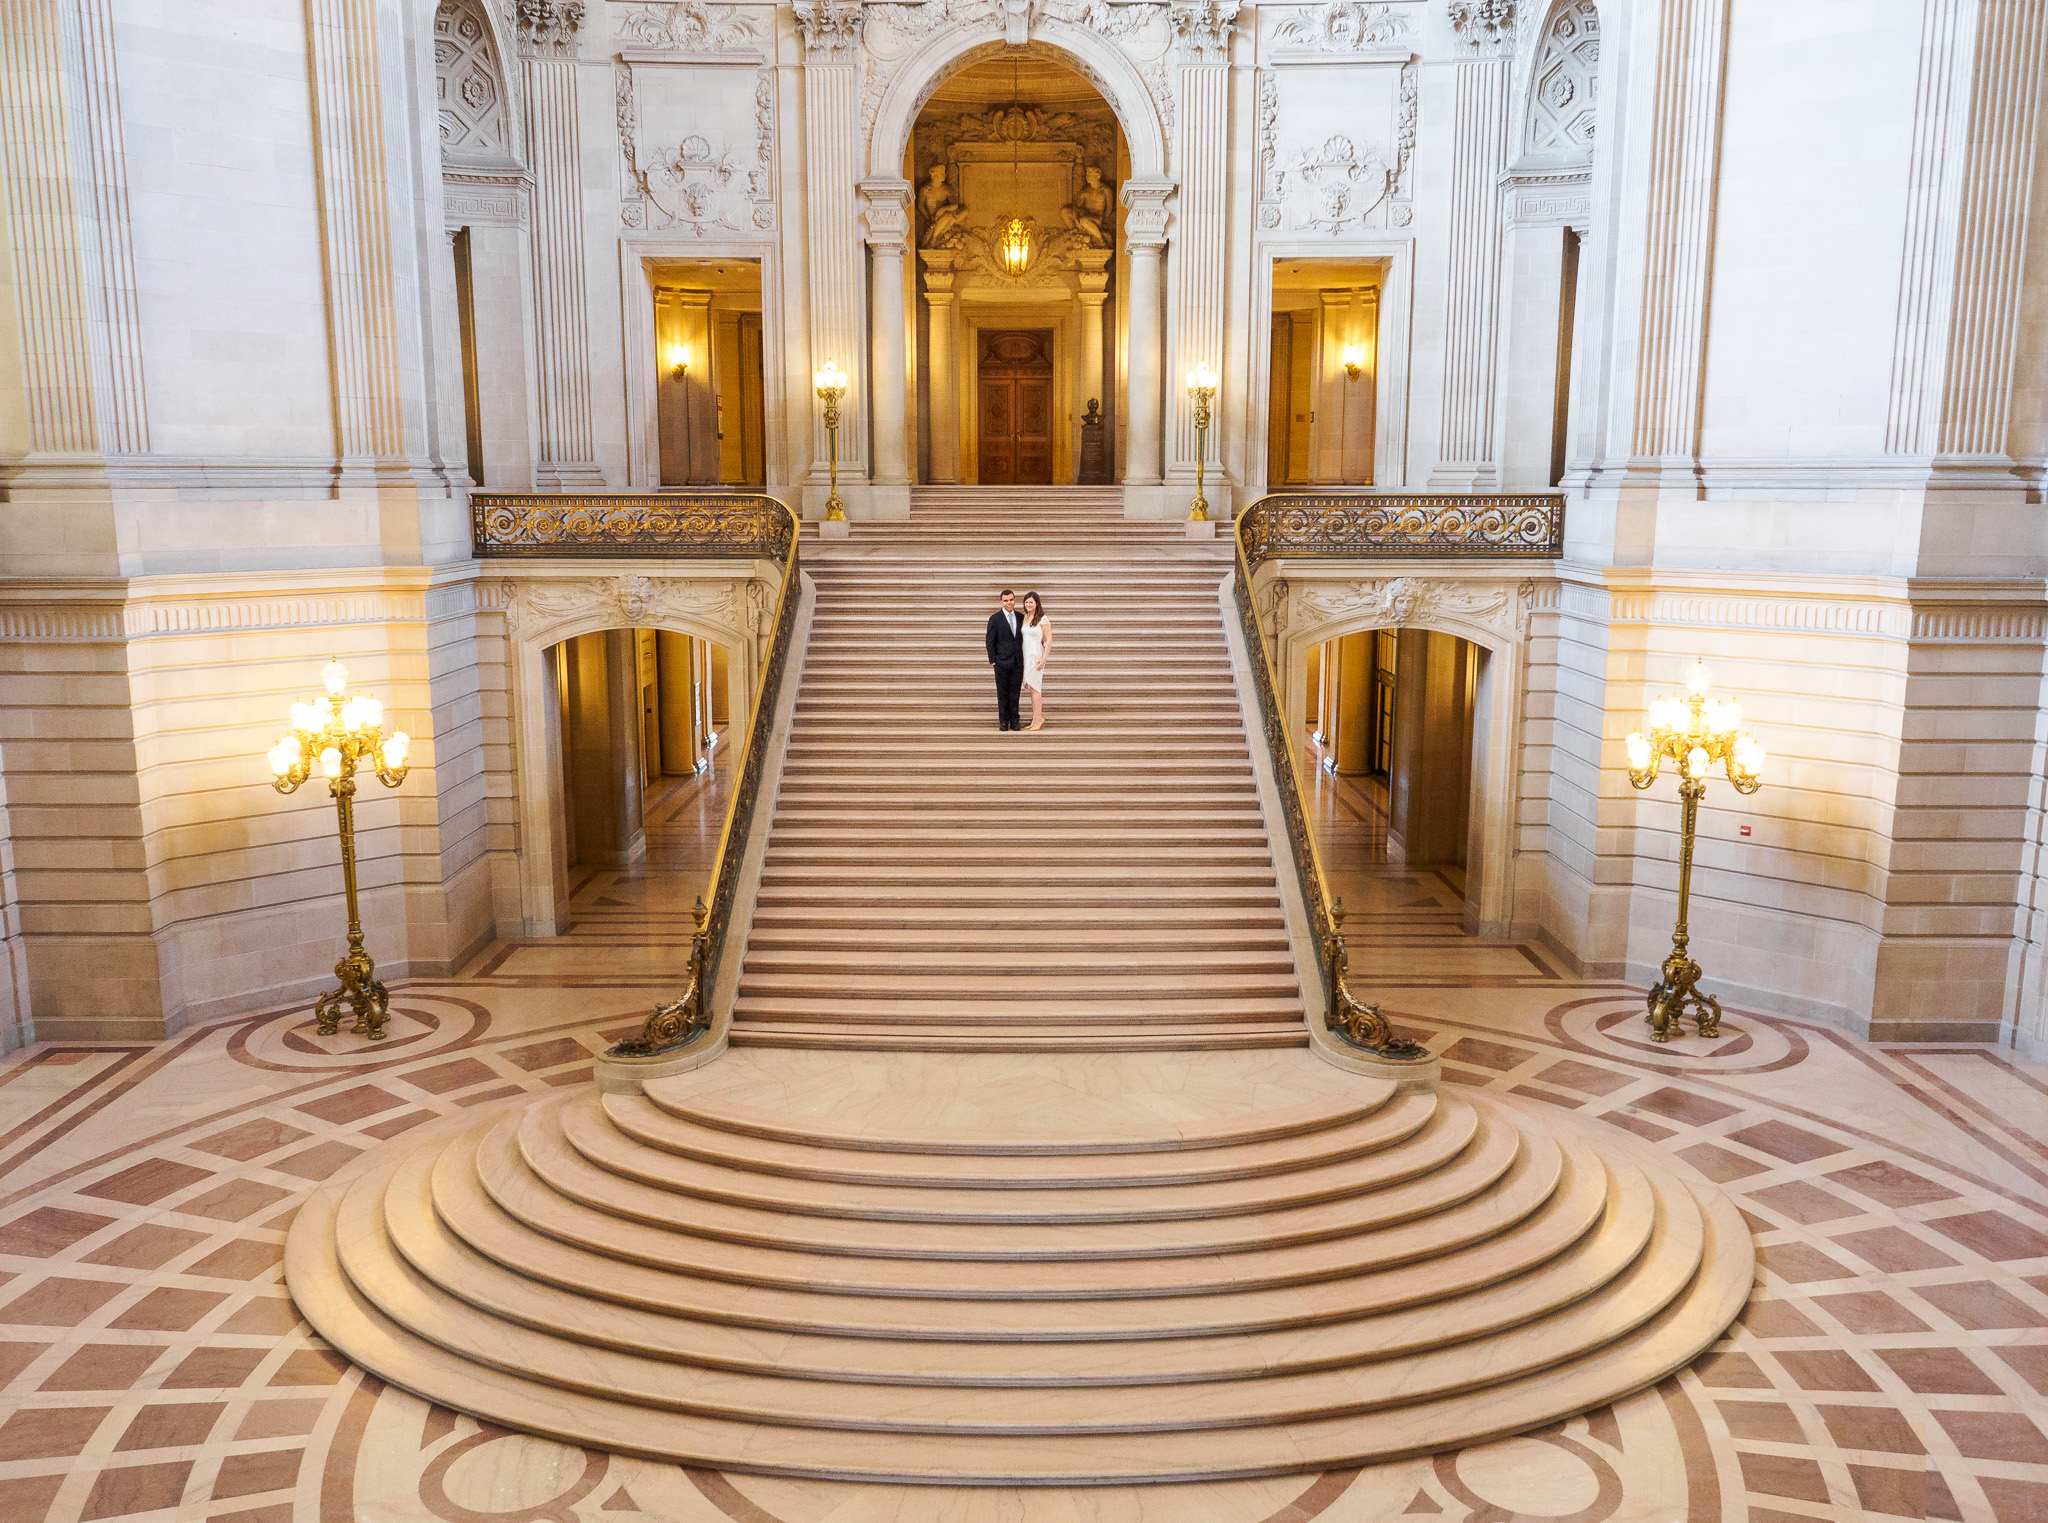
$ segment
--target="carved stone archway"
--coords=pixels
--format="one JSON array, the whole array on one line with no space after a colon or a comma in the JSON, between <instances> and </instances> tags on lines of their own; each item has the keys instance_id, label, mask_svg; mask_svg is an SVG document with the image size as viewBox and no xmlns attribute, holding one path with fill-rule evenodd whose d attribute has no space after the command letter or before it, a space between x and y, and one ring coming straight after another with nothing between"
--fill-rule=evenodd
<instances>
[{"instance_id":1,"label":"carved stone archway","mask_svg":"<svg viewBox=\"0 0 2048 1523\"><path fill-rule=\"evenodd\" d=\"M580 635L621 628L642 628L691 636L727 648L731 733L742 733L752 719L751 706L774 612L776 585L766 564L739 562L717 569L693 567L690 575L665 575L644 570L533 565L489 580L480 593L504 612L515 725L515 783L520 834L518 858L520 936L556 935L564 877L554 821L561 806L557 698L546 658L549 648Z\"/></svg>"},{"instance_id":2,"label":"carved stone archway","mask_svg":"<svg viewBox=\"0 0 2048 1523\"><path fill-rule=\"evenodd\" d=\"M1278 562L1260 579L1255 601L1281 659L1280 684L1289 735L1301 735L1306 723L1306 657L1310 647L1356 633L1387 628L1425 630L1453 635L1483 650L1471 762L1472 795L1478 853L1467 865L1467 928L1482 937L1506 937L1515 934L1514 835L1519 795L1520 717L1525 678L1529 618L1536 601L1536 584L1520 578L1439 577L1409 573L1360 575L1360 568Z\"/></svg>"},{"instance_id":3,"label":"carved stone archway","mask_svg":"<svg viewBox=\"0 0 2048 1523\"><path fill-rule=\"evenodd\" d=\"M1131 159L1132 180L1165 180L1168 160L1166 131L1151 87L1127 54L1101 35L1085 27L1048 17L1037 22L1022 52L1076 70L1096 88L1118 118ZM949 77L987 58L1018 56L1018 50L987 31L950 28L938 32L902 59L880 99L869 140L868 175L885 180L900 176L916 119L931 96Z\"/></svg>"}]
</instances>

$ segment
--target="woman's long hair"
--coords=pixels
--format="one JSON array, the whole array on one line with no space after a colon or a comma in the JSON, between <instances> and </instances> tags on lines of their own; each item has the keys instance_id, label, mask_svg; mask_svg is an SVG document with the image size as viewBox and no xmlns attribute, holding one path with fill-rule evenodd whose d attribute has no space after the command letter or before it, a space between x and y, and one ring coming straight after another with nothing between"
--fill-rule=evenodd
<instances>
[{"instance_id":1,"label":"woman's long hair","mask_svg":"<svg viewBox=\"0 0 2048 1523\"><path fill-rule=\"evenodd\" d=\"M1046 612L1043 600L1034 589L1025 595L1025 601L1029 608L1028 624L1035 627Z\"/></svg>"}]
</instances>

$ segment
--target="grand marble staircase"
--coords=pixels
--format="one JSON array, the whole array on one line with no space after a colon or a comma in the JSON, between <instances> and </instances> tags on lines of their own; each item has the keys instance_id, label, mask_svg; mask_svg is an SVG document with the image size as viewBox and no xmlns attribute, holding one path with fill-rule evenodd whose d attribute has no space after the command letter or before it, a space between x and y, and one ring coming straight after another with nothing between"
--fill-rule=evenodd
<instances>
[{"instance_id":1,"label":"grand marble staircase","mask_svg":"<svg viewBox=\"0 0 2048 1523\"><path fill-rule=\"evenodd\" d=\"M1058 1486L1311 1472L1455 1447L1597 1406L1680 1368L1721 1334L1748 1296L1754 1257L1741 1217L1717 1190L1637 1141L1541 1106L1401 1088L1321 1062L1304 1048L1303 1014L1215 603L1223 561L1173 528L1132 528L1086 496L1013 508L962 492L811 559L819 601L727 1054L627 1093L574 1092L419 1128L333 1177L299 1211L286 1245L290 1291L322 1337L390 1382L490 1420L579 1443L720 1470L905 1483ZM1001 584L1044 590L1060 622L1047 731L998 735L978 630Z\"/></svg>"},{"instance_id":2,"label":"grand marble staircase","mask_svg":"<svg viewBox=\"0 0 2048 1523\"><path fill-rule=\"evenodd\" d=\"M1126 524L1111 491L1072 489L1031 499L1002 489L920 489L908 525L861 526L858 538L809 556L818 603L734 1015L734 1045L1000 1050L1303 1046L1301 1000L1216 599L1228 545L1189 543L1176 524ZM999 734L982 630L1002 587L1041 591L1056 628L1045 730Z\"/></svg>"}]
</instances>

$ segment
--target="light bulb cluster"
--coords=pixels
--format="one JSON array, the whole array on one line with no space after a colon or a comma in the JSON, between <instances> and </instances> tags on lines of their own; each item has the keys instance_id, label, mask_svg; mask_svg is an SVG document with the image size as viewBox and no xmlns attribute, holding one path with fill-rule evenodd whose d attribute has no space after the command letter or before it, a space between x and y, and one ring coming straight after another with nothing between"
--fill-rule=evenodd
<instances>
[{"instance_id":1,"label":"light bulb cluster","mask_svg":"<svg viewBox=\"0 0 2048 1523\"><path fill-rule=\"evenodd\" d=\"M833 361L828 360L819 366L814 375L814 384L819 397L829 402L837 402L847 389L848 373Z\"/></svg>"},{"instance_id":2,"label":"light bulb cluster","mask_svg":"<svg viewBox=\"0 0 2048 1523\"><path fill-rule=\"evenodd\" d=\"M1688 784L1701 784L1715 763L1724 765L1729 781L1744 795L1754 793L1761 786L1765 757L1764 748L1754 735L1742 729L1742 711L1734 701L1711 696L1711 670L1697 658L1686 678L1686 695L1664 695L1650 702L1648 714L1650 733L1632 732L1625 742L1630 781L1638 788L1646 788L1655 780L1665 759L1673 761Z\"/></svg>"},{"instance_id":3,"label":"light bulb cluster","mask_svg":"<svg viewBox=\"0 0 2048 1523\"><path fill-rule=\"evenodd\" d=\"M382 734L383 703L369 694L348 694L348 669L336 659L324 668L325 699L294 702L289 709L291 730L267 752L274 785L280 792L290 793L316 772L330 781L331 791L352 778L359 765L367 759L386 786L397 786L408 770L410 738L403 730Z\"/></svg>"},{"instance_id":4,"label":"light bulb cluster","mask_svg":"<svg viewBox=\"0 0 2048 1523\"><path fill-rule=\"evenodd\" d=\"M1186 381L1188 391L1192 394L1198 395L1205 393L1213 394L1219 383L1218 372L1212 367L1205 364L1198 364L1188 371Z\"/></svg>"}]
</instances>

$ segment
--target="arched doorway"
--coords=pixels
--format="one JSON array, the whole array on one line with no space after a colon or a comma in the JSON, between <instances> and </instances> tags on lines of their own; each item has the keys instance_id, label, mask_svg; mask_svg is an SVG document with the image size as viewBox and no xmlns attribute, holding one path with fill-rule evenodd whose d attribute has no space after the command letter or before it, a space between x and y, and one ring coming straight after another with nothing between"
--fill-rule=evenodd
<instances>
[{"instance_id":1,"label":"arched doorway","mask_svg":"<svg viewBox=\"0 0 2048 1523\"><path fill-rule=\"evenodd\" d=\"M1131 174L1131 156L1115 112L1087 78L1054 58L1028 56L971 63L935 89L914 122L902 171L915 187L913 223L917 270L906 275L916 301L916 449L920 479L936 484L1105 484L1111 477L1119 427L1117 332L1129 282L1117 256L1121 235L1117 190Z\"/></svg>"}]
</instances>

